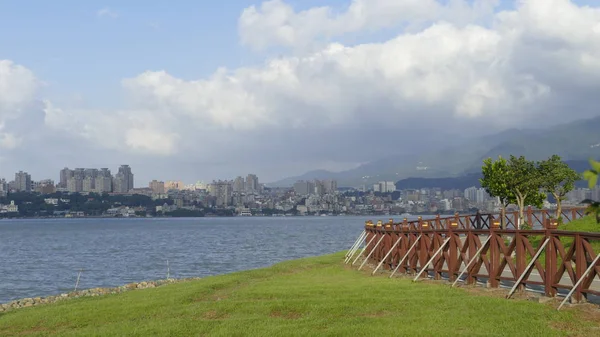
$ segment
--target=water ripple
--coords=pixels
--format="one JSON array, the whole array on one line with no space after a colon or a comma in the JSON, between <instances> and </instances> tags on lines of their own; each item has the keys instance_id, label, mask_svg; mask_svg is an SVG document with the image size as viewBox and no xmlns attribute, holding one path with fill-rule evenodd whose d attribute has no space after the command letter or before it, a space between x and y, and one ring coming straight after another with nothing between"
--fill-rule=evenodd
<instances>
[{"instance_id":1,"label":"water ripple","mask_svg":"<svg viewBox=\"0 0 600 337\"><path fill-rule=\"evenodd\" d=\"M83 269L78 288L109 287L146 280L166 278L168 259L170 277L181 278L212 275L267 266L285 260L331 253L349 248L362 229L365 218L357 217L293 217L287 218L198 218L176 219L80 219L0 220L0 303L20 298L51 295L73 290L78 272Z\"/></svg>"}]
</instances>

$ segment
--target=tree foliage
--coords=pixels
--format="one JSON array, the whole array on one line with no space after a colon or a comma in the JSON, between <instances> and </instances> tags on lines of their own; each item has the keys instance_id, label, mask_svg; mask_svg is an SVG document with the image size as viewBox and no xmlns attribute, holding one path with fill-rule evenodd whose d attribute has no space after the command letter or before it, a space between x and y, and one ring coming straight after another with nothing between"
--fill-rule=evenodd
<instances>
[{"instance_id":1,"label":"tree foliage","mask_svg":"<svg viewBox=\"0 0 600 337\"><path fill-rule=\"evenodd\" d=\"M546 195L540 192L540 188L542 184L543 178L541 172L535 162L528 160L523 156L518 157L511 155L507 163L508 171L507 188L513 192L519 209L519 215L520 223L523 223L524 217L524 206L531 205L541 208Z\"/></svg>"},{"instance_id":2,"label":"tree foliage","mask_svg":"<svg viewBox=\"0 0 600 337\"><path fill-rule=\"evenodd\" d=\"M508 167L506 160L500 156L495 162L490 158L485 159L482 168L482 173L483 177L480 180L480 184L490 196L499 198L501 205L501 227L505 229L505 207L516 201L514 194L508 187L507 182L509 178Z\"/></svg>"},{"instance_id":3,"label":"tree foliage","mask_svg":"<svg viewBox=\"0 0 600 337\"><path fill-rule=\"evenodd\" d=\"M514 194L508 187L507 183L509 176L507 161L503 158L499 156L498 160L494 161L490 158L485 159L482 169L482 174L483 176L480 180L480 184L490 196L499 198L502 205L506 206L516 201Z\"/></svg>"},{"instance_id":4,"label":"tree foliage","mask_svg":"<svg viewBox=\"0 0 600 337\"><path fill-rule=\"evenodd\" d=\"M505 228L504 221L504 210L507 205L515 203L519 208L519 217L521 222L523 222L523 213L525 205L532 205L537 207L541 207L546 196L545 194L540 192L542 177L540 170L534 162L526 159L523 156L517 157L511 155L508 161L500 156L495 162L490 158L484 160L484 164L482 167L482 173L483 177L480 181L481 185L491 196L499 198L502 206L502 227Z\"/></svg>"},{"instance_id":5,"label":"tree foliage","mask_svg":"<svg viewBox=\"0 0 600 337\"><path fill-rule=\"evenodd\" d=\"M590 170L586 170L583 175L584 179L588 181L588 184L590 189L595 187L597 183L598 179L598 175L600 174L600 162L595 161L590 159L590 164L591 168ZM589 215L594 214L596 219L596 223L600 224L600 202L587 199L582 202L589 204L586 210L586 214Z\"/></svg>"},{"instance_id":6,"label":"tree foliage","mask_svg":"<svg viewBox=\"0 0 600 337\"><path fill-rule=\"evenodd\" d=\"M548 159L540 162L539 167L540 173L542 177L541 182L543 191L553 195L556 200L557 204L556 219L560 218L562 210L562 202L565 198L567 193L571 191L575 188L575 182L581 179L580 173L578 173L561 160L561 157L557 155L553 155Z\"/></svg>"}]
</instances>

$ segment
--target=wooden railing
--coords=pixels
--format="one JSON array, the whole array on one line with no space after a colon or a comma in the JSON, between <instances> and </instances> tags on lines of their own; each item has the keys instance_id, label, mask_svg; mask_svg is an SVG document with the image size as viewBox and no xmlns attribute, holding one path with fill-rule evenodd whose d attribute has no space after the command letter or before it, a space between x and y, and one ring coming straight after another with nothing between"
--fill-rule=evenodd
<instances>
[{"instance_id":1,"label":"wooden railing","mask_svg":"<svg viewBox=\"0 0 600 337\"><path fill-rule=\"evenodd\" d=\"M362 258L361 268L368 263L374 267L373 275L379 270L388 270L393 274L416 275L415 281L420 278L446 279L455 284L461 281L467 284L485 282L490 287L512 287L511 291L537 287L547 296L556 296L557 292L572 291L573 300L577 302L584 300L588 294L600 295L600 255L600 233L563 231L557 228L557 221L552 217L554 210L533 210L529 207L524 215L527 229L519 229L517 212L506 213L506 230L500 227L500 214L457 215L443 218L439 216L432 219L404 220L400 222L377 223L367 222L363 233L347 256L348 263L356 264ZM564 208L561 216L564 223L584 217L584 208ZM355 258L353 253L359 251L360 241L366 245Z\"/></svg>"}]
</instances>

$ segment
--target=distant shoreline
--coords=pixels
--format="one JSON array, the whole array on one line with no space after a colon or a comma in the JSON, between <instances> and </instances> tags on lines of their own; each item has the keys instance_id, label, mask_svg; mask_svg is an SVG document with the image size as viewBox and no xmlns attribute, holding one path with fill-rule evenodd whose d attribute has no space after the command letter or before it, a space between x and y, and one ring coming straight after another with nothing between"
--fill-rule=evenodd
<instances>
[{"instance_id":1,"label":"distant shoreline","mask_svg":"<svg viewBox=\"0 0 600 337\"><path fill-rule=\"evenodd\" d=\"M438 215L443 216L451 216L456 213L438 213L434 214L430 213L411 213L410 215L394 214L354 214L332 215L280 215L276 216L266 215L241 216L237 215L232 216L222 215L207 215L199 217L197 216L190 216L176 217L170 216L148 217L125 217L103 216L91 216L69 217L48 216L28 217L0 217L0 221L7 220L16 220L57 219L65 220L84 219L167 219L190 218L284 218L312 218L335 217L364 217L397 218L425 216L430 217L434 217ZM469 212L459 212L459 214L472 214Z\"/></svg>"}]
</instances>

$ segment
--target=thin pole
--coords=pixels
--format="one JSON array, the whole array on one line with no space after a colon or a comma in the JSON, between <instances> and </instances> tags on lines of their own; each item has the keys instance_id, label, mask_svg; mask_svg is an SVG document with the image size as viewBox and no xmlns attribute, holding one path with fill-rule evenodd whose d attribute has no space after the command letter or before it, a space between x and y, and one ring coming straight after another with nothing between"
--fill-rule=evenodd
<instances>
[{"instance_id":1,"label":"thin pole","mask_svg":"<svg viewBox=\"0 0 600 337\"><path fill-rule=\"evenodd\" d=\"M365 246L365 249L371 244L376 237L376 235L373 235L373 236ZM359 257L360 257L363 252L364 254L364 249L362 252L357 255L355 259L351 264L352 265L354 265L357 261Z\"/></svg>"},{"instance_id":2,"label":"thin pole","mask_svg":"<svg viewBox=\"0 0 600 337\"><path fill-rule=\"evenodd\" d=\"M363 230L351 246L348 251L345 255L346 258L348 256L350 251L358 244L363 236L366 232L366 230Z\"/></svg>"},{"instance_id":3,"label":"thin pole","mask_svg":"<svg viewBox=\"0 0 600 337\"><path fill-rule=\"evenodd\" d=\"M397 246L400 242L402 238L402 236L399 236L398 240L393 245L385 256L372 273L373 276L382 265L389 256Z\"/></svg>"},{"instance_id":4,"label":"thin pole","mask_svg":"<svg viewBox=\"0 0 600 337\"><path fill-rule=\"evenodd\" d=\"M390 275L389 277L391 278L396 272L402 264L409 254L419 241L421 239L422 235L419 235L415 241L411 246L407 252Z\"/></svg>"},{"instance_id":5,"label":"thin pole","mask_svg":"<svg viewBox=\"0 0 600 337\"><path fill-rule=\"evenodd\" d=\"M449 236L442 244L434 254L431 258L426 264L419 272L413 280L413 282L417 281L421 274L426 270L427 270L427 267L433 260L443 249L447 243L448 243L451 238Z\"/></svg>"},{"instance_id":6,"label":"thin pole","mask_svg":"<svg viewBox=\"0 0 600 337\"><path fill-rule=\"evenodd\" d=\"M167 258L167 280L170 279L170 270L169 261Z\"/></svg>"},{"instance_id":7,"label":"thin pole","mask_svg":"<svg viewBox=\"0 0 600 337\"><path fill-rule=\"evenodd\" d=\"M351 254L346 258L345 262L346 264L352 260L352 258L357 251L363 243L367 236L367 232L365 230L364 234L357 244L352 250Z\"/></svg>"},{"instance_id":8,"label":"thin pole","mask_svg":"<svg viewBox=\"0 0 600 337\"><path fill-rule=\"evenodd\" d=\"M80 270L77 277L76 284L74 290L75 291L77 291L78 286L80 279L80 277L82 270L81 268Z\"/></svg>"},{"instance_id":9,"label":"thin pole","mask_svg":"<svg viewBox=\"0 0 600 337\"><path fill-rule=\"evenodd\" d=\"M366 263L370 257L374 252L378 246L383 240L384 239L386 234L384 233L373 248L371 250L358 269L359 270L363 269L362 268Z\"/></svg>"},{"instance_id":10,"label":"thin pole","mask_svg":"<svg viewBox=\"0 0 600 337\"><path fill-rule=\"evenodd\" d=\"M523 279L529 272L529 271L536 261L541 253L545 248L547 244L550 240L550 238L546 238L546 239L543 244L538 250L538 251L534 256L531 261L515 283L509 293L506 297L507 299L511 297L511 296L517 288ZM549 275L545 276L549 278Z\"/></svg>"},{"instance_id":11,"label":"thin pole","mask_svg":"<svg viewBox=\"0 0 600 337\"><path fill-rule=\"evenodd\" d=\"M458 276L456 280L454 282L451 287L454 287L458 281L459 281L463 274L467 271L470 266L479 256L485 247L485 246L489 241L492 238L489 235L480 248L476 253L474 257L470 260L463 270Z\"/></svg>"},{"instance_id":12,"label":"thin pole","mask_svg":"<svg viewBox=\"0 0 600 337\"><path fill-rule=\"evenodd\" d=\"M345 255L345 258L347 258L353 250L354 249L356 245L360 244L361 240L365 234L366 232L364 229L359 236L355 241L348 251Z\"/></svg>"},{"instance_id":13,"label":"thin pole","mask_svg":"<svg viewBox=\"0 0 600 337\"><path fill-rule=\"evenodd\" d=\"M578 281L572 288L565 298L561 303L557 309L558 310L560 310L562 306L566 303L573 293L584 279L595 266L600 258L600 254L598 254L591 264L586 270Z\"/></svg>"}]
</instances>

